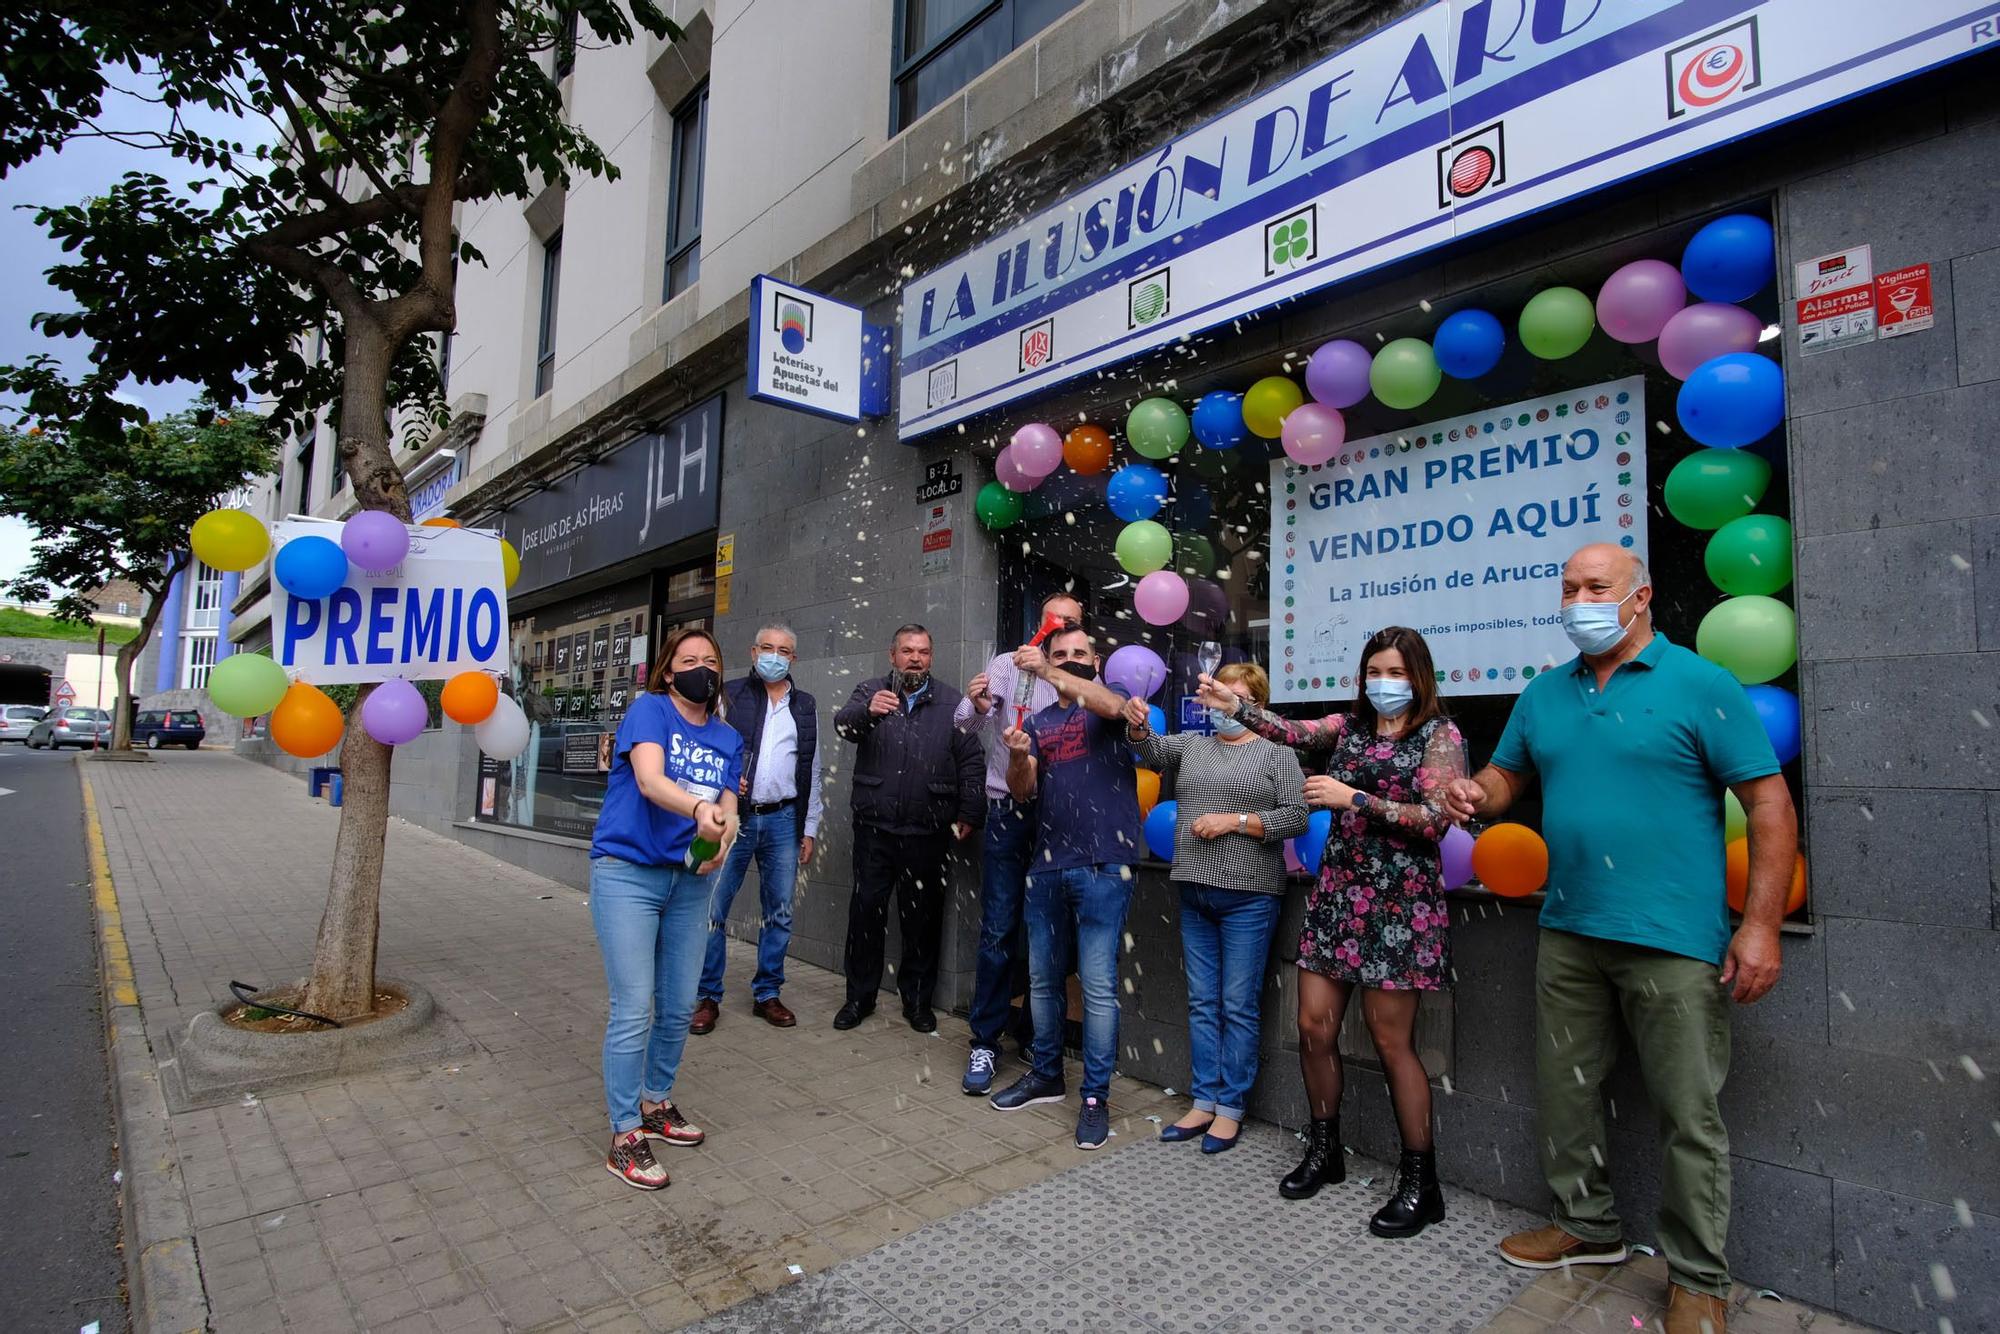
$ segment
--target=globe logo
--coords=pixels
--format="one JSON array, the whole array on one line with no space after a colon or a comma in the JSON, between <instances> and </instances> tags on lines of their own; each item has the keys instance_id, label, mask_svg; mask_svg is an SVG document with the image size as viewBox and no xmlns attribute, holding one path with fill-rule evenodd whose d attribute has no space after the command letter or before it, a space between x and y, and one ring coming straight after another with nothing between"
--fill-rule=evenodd
<instances>
[{"instance_id":1,"label":"globe logo","mask_svg":"<svg viewBox=\"0 0 2000 1334\"><path fill-rule=\"evenodd\" d=\"M806 310L797 302L786 301L780 305L778 313L778 325L781 344L789 354L796 355L802 352L810 336L808 329Z\"/></svg>"}]
</instances>

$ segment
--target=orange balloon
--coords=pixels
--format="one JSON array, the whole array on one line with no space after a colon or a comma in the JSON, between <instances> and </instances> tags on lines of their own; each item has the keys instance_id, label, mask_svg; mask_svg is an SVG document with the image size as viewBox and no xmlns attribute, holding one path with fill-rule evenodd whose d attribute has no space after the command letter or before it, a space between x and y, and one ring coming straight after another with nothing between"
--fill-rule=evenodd
<instances>
[{"instance_id":1,"label":"orange balloon","mask_svg":"<svg viewBox=\"0 0 2000 1334\"><path fill-rule=\"evenodd\" d=\"M459 528L463 525L457 520L446 517L435 517L422 521L422 526L444 528Z\"/></svg>"},{"instance_id":2,"label":"orange balloon","mask_svg":"<svg viewBox=\"0 0 2000 1334\"><path fill-rule=\"evenodd\" d=\"M1087 475L1101 472L1110 464L1113 454L1113 443L1108 433L1098 426L1086 424L1072 429L1064 439L1063 450L1064 461L1075 473Z\"/></svg>"},{"instance_id":3,"label":"orange balloon","mask_svg":"<svg viewBox=\"0 0 2000 1334\"><path fill-rule=\"evenodd\" d=\"M301 758L314 758L325 755L340 743L344 729L344 719L338 706L326 693L307 683L294 682L269 716L268 731L272 740L288 753Z\"/></svg>"},{"instance_id":4,"label":"orange balloon","mask_svg":"<svg viewBox=\"0 0 2000 1334\"><path fill-rule=\"evenodd\" d=\"M499 692L495 677L480 671L466 671L451 677L441 691L440 705L443 713L454 721L470 726L482 722L492 714L497 705Z\"/></svg>"},{"instance_id":5,"label":"orange balloon","mask_svg":"<svg viewBox=\"0 0 2000 1334\"><path fill-rule=\"evenodd\" d=\"M1725 859L1726 896L1729 907L1739 914L1743 912L1746 901L1749 858L1747 838L1738 838L1727 843ZM1794 872L1789 888L1784 912L1787 917L1795 913L1805 905L1807 873L1806 864L1802 854L1796 854Z\"/></svg>"},{"instance_id":6,"label":"orange balloon","mask_svg":"<svg viewBox=\"0 0 2000 1334\"><path fill-rule=\"evenodd\" d=\"M1161 787L1161 775L1155 771L1139 767L1135 771L1138 803L1142 819L1149 815L1160 799Z\"/></svg>"},{"instance_id":7,"label":"orange balloon","mask_svg":"<svg viewBox=\"0 0 2000 1334\"><path fill-rule=\"evenodd\" d=\"M1475 878L1488 890L1505 897L1524 897L1542 888L1548 876L1548 848L1541 836L1524 825L1509 822L1493 825L1478 837L1473 847L1472 862Z\"/></svg>"}]
</instances>

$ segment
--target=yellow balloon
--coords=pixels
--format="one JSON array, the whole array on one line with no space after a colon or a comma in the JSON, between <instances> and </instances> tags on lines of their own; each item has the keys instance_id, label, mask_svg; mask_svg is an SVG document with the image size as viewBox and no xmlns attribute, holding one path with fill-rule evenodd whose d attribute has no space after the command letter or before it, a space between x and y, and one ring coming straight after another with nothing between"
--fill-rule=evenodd
<instances>
[{"instance_id":1,"label":"yellow balloon","mask_svg":"<svg viewBox=\"0 0 2000 1334\"><path fill-rule=\"evenodd\" d=\"M520 559L517 551L507 539L501 538L500 542L505 586L511 588L518 579L520 572Z\"/></svg>"},{"instance_id":2,"label":"yellow balloon","mask_svg":"<svg viewBox=\"0 0 2000 1334\"><path fill-rule=\"evenodd\" d=\"M219 509L203 514L192 526L190 534L191 547L198 558L213 568L222 571L244 571L259 563L268 553L270 545L269 534L262 522L241 510Z\"/></svg>"},{"instance_id":3,"label":"yellow balloon","mask_svg":"<svg viewBox=\"0 0 2000 1334\"><path fill-rule=\"evenodd\" d=\"M1264 439L1277 439L1281 436L1284 419L1304 401L1304 394L1295 382L1283 376L1270 376L1257 381L1244 396L1242 410L1244 422L1251 432Z\"/></svg>"}]
</instances>

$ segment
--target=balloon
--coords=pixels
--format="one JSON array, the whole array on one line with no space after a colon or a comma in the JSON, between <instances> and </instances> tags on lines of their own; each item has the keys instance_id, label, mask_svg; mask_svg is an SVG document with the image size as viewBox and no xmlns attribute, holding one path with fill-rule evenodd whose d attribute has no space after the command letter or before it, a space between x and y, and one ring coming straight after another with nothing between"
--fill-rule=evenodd
<instances>
[{"instance_id":1,"label":"balloon","mask_svg":"<svg viewBox=\"0 0 2000 1334\"><path fill-rule=\"evenodd\" d=\"M1793 693L1781 687L1764 684L1748 686L1746 691L1780 763L1789 764L1798 757L1801 749L1801 715L1799 701Z\"/></svg>"},{"instance_id":2,"label":"balloon","mask_svg":"<svg viewBox=\"0 0 2000 1334\"><path fill-rule=\"evenodd\" d=\"M1158 705L1148 705L1147 710L1150 729L1155 736L1163 737L1167 735L1166 715ZM1134 749L1130 751L1135 765L1141 766L1143 772L1144 758Z\"/></svg>"},{"instance_id":3,"label":"balloon","mask_svg":"<svg viewBox=\"0 0 2000 1334\"><path fill-rule=\"evenodd\" d=\"M1044 478L1025 471L1010 445L1000 451L995 461L994 468L996 478L1002 486L1013 492L1022 493L1033 490Z\"/></svg>"},{"instance_id":4,"label":"balloon","mask_svg":"<svg viewBox=\"0 0 2000 1334\"><path fill-rule=\"evenodd\" d=\"M1714 530L1750 513L1765 495L1772 473L1770 462L1749 451L1704 449L1681 460L1670 472L1663 487L1666 509L1682 524L1698 530Z\"/></svg>"},{"instance_id":5,"label":"balloon","mask_svg":"<svg viewBox=\"0 0 2000 1334\"><path fill-rule=\"evenodd\" d=\"M480 750L495 760L508 761L516 758L527 748L530 733L528 720L517 702L510 696L500 695L492 713L474 728L475 738Z\"/></svg>"},{"instance_id":6,"label":"balloon","mask_svg":"<svg viewBox=\"0 0 2000 1334\"><path fill-rule=\"evenodd\" d=\"M347 576L349 561L339 545L324 536L309 535L288 540L279 548L274 564L274 577L281 586L295 597L308 600L323 599L342 586Z\"/></svg>"},{"instance_id":7,"label":"balloon","mask_svg":"<svg viewBox=\"0 0 2000 1334\"><path fill-rule=\"evenodd\" d=\"M1181 576L1169 570L1159 569L1140 578L1134 594L1134 605L1142 619L1155 626L1166 626L1178 621L1187 610L1189 601L1188 585Z\"/></svg>"},{"instance_id":8,"label":"balloon","mask_svg":"<svg viewBox=\"0 0 2000 1334\"><path fill-rule=\"evenodd\" d=\"M1688 289L1707 302L1741 302L1757 294L1774 279L1775 267L1774 231L1767 221L1750 215L1736 214L1717 219L1699 230L1685 248L1680 268Z\"/></svg>"},{"instance_id":9,"label":"balloon","mask_svg":"<svg viewBox=\"0 0 2000 1334\"><path fill-rule=\"evenodd\" d=\"M289 684L285 671L268 656L256 653L237 652L215 664L209 674L207 688L211 701L223 712L232 716L246 718L262 715L274 709L286 694Z\"/></svg>"},{"instance_id":10,"label":"balloon","mask_svg":"<svg viewBox=\"0 0 2000 1334\"><path fill-rule=\"evenodd\" d=\"M1195 531L1207 528L1212 524L1214 515L1214 499L1211 491L1198 482L1188 479L1175 487L1173 497L1167 506L1163 521L1177 529Z\"/></svg>"},{"instance_id":11,"label":"balloon","mask_svg":"<svg viewBox=\"0 0 2000 1334\"><path fill-rule=\"evenodd\" d=\"M1244 442L1249 434L1243 418L1243 396L1223 391L1213 391L1198 400L1192 413L1191 426L1194 437L1206 448L1217 450L1233 449Z\"/></svg>"},{"instance_id":12,"label":"balloon","mask_svg":"<svg viewBox=\"0 0 2000 1334\"><path fill-rule=\"evenodd\" d=\"M1461 826L1453 826L1447 832L1440 845L1442 883L1447 890L1459 888L1474 878L1473 862L1474 838Z\"/></svg>"},{"instance_id":13,"label":"balloon","mask_svg":"<svg viewBox=\"0 0 2000 1334\"><path fill-rule=\"evenodd\" d=\"M1174 534L1172 568L1184 576L1206 578L1214 573L1216 566L1216 557L1211 543L1202 535L1189 533Z\"/></svg>"},{"instance_id":14,"label":"balloon","mask_svg":"<svg viewBox=\"0 0 2000 1334\"><path fill-rule=\"evenodd\" d=\"M1369 394L1372 357L1366 346L1352 340L1338 339L1321 345L1310 357L1305 372L1306 387L1314 400L1335 408L1347 408L1359 402Z\"/></svg>"},{"instance_id":15,"label":"balloon","mask_svg":"<svg viewBox=\"0 0 2000 1334\"><path fill-rule=\"evenodd\" d=\"M521 571L520 555L511 542L504 538L499 538L503 569L503 582L505 587L511 588L518 579Z\"/></svg>"},{"instance_id":16,"label":"balloon","mask_svg":"<svg viewBox=\"0 0 2000 1334\"><path fill-rule=\"evenodd\" d=\"M1657 259L1642 259L1626 264L1614 272L1601 287L1595 305L1596 321L1613 340L1630 345L1656 340L1671 317L1685 308L1687 293L1681 274L1675 267Z\"/></svg>"},{"instance_id":17,"label":"balloon","mask_svg":"<svg viewBox=\"0 0 2000 1334\"><path fill-rule=\"evenodd\" d=\"M1714 585L1728 594L1774 594L1790 584L1793 576L1793 529L1789 521L1775 515L1752 514L1733 520L1717 530L1709 540L1704 555L1705 568Z\"/></svg>"},{"instance_id":18,"label":"balloon","mask_svg":"<svg viewBox=\"0 0 2000 1334\"><path fill-rule=\"evenodd\" d=\"M405 745L421 734L428 721L428 706L421 693L408 680L392 678L376 685L362 702L360 711L363 727L374 740L390 745Z\"/></svg>"},{"instance_id":19,"label":"balloon","mask_svg":"<svg viewBox=\"0 0 2000 1334\"><path fill-rule=\"evenodd\" d=\"M1284 419L1304 401L1304 396L1296 383L1284 376L1269 376L1256 381L1244 397L1242 409L1243 419L1250 432L1264 439L1280 438Z\"/></svg>"},{"instance_id":20,"label":"balloon","mask_svg":"<svg viewBox=\"0 0 2000 1334\"><path fill-rule=\"evenodd\" d=\"M268 735L282 749L298 758L314 758L324 755L340 743L345 723L339 708L326 693L305 682L291 683L279 702L271 711L268 721Z\"/></svg>"},{"instance_id":21,"label":"balloon","mask_svg":"<svg viewBox=\"0 0 2000 1334\"><path fill-rule=\"evenodd\" d=\"M1494 893L1506 897L1523 897L1543 888L1548 874L1548 849L1541 836L1524 825L1508 822L1491 826L1476 838L1471 855L1472 868L1481 885Z\"/></svg>"},{"instance_id":22,"label":"balloon","mask_svg":"<svg viewBox=\"0 0 2000 1334\"><path fill-rule=\"evenodd\" d=\"M1140 520L1127 525L1116 538L1115 553L1117 561L1129 573L1139 577L1163 569L1172 559L1173 544L1171 535L1165 527L1151 520Z\"/></svg>"},{"instance_id":23,"label":"balloon","mask_svg":"<svg viewBox=\"0 0 2000 1334\"><path fill-rule=\"evenodd\" d=\"M1189 608L1182 620L1183 627L1205 638L1214 637L1229 620L1229 599L1219 584L1208 578L1197 577L1189 579Z\"/></svg>"},{"instance_id":24,"label":"balloon","mask_svg":"<svg viewBox=\"0 0 2000 1334\"><path fill-rule=\"evenodd\" d=\"M420 526L439 528L460 528L464 526L457 520L446 517L434 517L422 521Z\"/></svg>"},{"instance_id":25,"label":"balloon","mask_svg":"<svg viewBox=\"0 0 2000 1334\"><path fill-rule=\"evenodd\" d=\"M407 527L393 515L384 511L364 510L352 516L342 526L340 544L349 561L361 570L374 573L391 569L407 555L410 543Z\"/></svg>"},{"instance_id":26,"label":"balloon","mask_svg":"<svg viewBox=\"0 0 2000 1334\"><path fill-rule=\"evenodd\" d=\"M1022 517L1026 503L1022 496L1008 489L1000 481L986 483L978 493L975 502L975 512L981 524L990 530L998 531L1010 526Z\"/></svg>"},{"instance_id":27,"label":"balloon","mask_svg":"<svg viewBox=\"0 0 2000 1334\"><path fill-rule=\"evenodd\" d=\"M1531 354L1545 360L1558 360L1574 354L1585 346L1596 323L1594 306L1584 293L1572 287L1559 286L1537 293L1522 310L1518 324L1521 341Z\"/></svg>"},{"instance_id":28,"label":"balloon","mask_svg":"<svg viewBox=\"0 0 2000 1334\"><path fill-rule=\"evenodd\" d=\"M1704 303L1686 307L1672 316L1660 332L1657 349L1663 368L1676 379L1685 380L1704 362L1728 353L1753 351L1758 345L1763 326L1757 316L1738 306Z\"/></svg>"},{"instance_id":29,"label":"balloon","mask_svg":"<svg viewBox=\"0 0 2000 1334\"><path fill-rule=\"evenodd\" d=\"M204 514L193 523L190 532L190 543L195 556L218 571L244 571L263 560L269 551L270 538L264 524L248 513L233 509L217 509Z\"/></svg>"},{"instance_id":30,"label":"balloon","mask_svg":"<svg viewBox=\"0 0 2000 1334\"><path fill-rule=\"evenodd\" d=\"M1121 468L1112 474L1107 486L1107 503L1114 515L1129 522L1153 518L1167 502L1168 486L1165 475L1148 464L1132 464Z\"/></svg>"},{"instance_id":31,"label":"balloon","mask_svg":"<svg viewBox=\"0 0 2000 1334\"><path fill-rule=\"evenodd\" d=\"M1139 810L1143 819L1149 816L1159 801L1161 789L1161 775L1156 771L1141 767L1135 769L1135 777Z\"/></svg>"},{"instance_id":32,"label":"balloon","mask_svg":"<svg viewBox=\"0 0 2000 1334\"><path fill-rule=\"evenodd\" d=\"M1178 805L1176 801L1158 802L1145 817L1143 825L1144 838L1148 849L1156 859L1168 862L1173 861L1175 832L1178 814Z\"/></svg>"},{"instance_id":33,"label":"balloon","mask_svg":"<svg viewBox=\"0 0 2000 1334\"><path fill-rule=\"evenodd\" d=\"M1013 434L1010 444L1016 465L1023 473L1040 479L1052 473L1063 461L1063 438L1053 427L1043 423L1031 423L1021 427Z\"/></svg>"},{"instance_id":34,"label":"balloon","mask_svg":"<svg viewBox=\"0 0 2000 1334\"><path fill-rule=\"evenodd\" d=\"M1418 338L1400 338L1390 342L1377 353L1371 366L1370 383L1375 397L1385 405L1395 409L1407 410L1419 407L1431 398L1441 383L1441 372L1431 345Z\"/></svg>"},{"instance_id":35,"label":"balloon","mask_svg":"<svg viewBox=\"0 0 2000 1334\"><path fill-rule=\"evenodd\" d=\"M445 716L464 725L477 725L493 713L499 697L498 685L493 676L481 671L466 671L453 676L446 682L441 694L441 709Z\"/></svg>"},{"instance_id":36,"label":"balloon","mask_svg":"<svg viewBox=\"0 0 2000 1334\"><path fill-rule=\"evenodd\" d=\"M1286 841L1283 845L1283 854L1287 875L1304 875L1304 868L1298 857L1295 846L1298 840L1294 839Z\"/></svg>"},{"instance_id":37,"label":"balloon","mask_svg":"<svg viewBox=\"0 0 2000 1334\"><path fill-rule=\"evenodd\" d=\"M1498 363L1505 348L1505 331L1499 320L1489 312L1478 309L1466 309L1451 314L1441 323L1432 340L1433 353L1440 370L1458 379L1471 379L1484 375Z\"/></svg>"},{"instance_id":38,"label":"balloon","mask_svg":"<svg viewBox=\"0 0 2000 1334\"><path fill-rule=\"evenodd\" d=\"M1337 453L1345 437L1345 422L1339 410L1313 402L1300 405L1288 415L1282 427L1282 441L1285 452L1293 461L1304 466L1323 464Z\"/></svg>"},{"instance_id":39,"label":"balloon","mask_svg":"<svg viewBox=\"0 0 2000 1334\"><path fill-rule=\"evenodd\" d=\"M1107 685L1121 687L1133 698L1148 699L1160 689L1167 677L1165 664L1153 650L1143 645L1129 644L1116 649L1105 662L1103 675Z\"/></svg>"},{"instance_id":40,"label":"balloon","mask_svg":"<svg viewBox=\"0 0 2000 1334\"><path fill-rule=\"evenodd\" d=\"M1072 429L1063 441L1063 459L1074 472L1083 475L1092 475L1102 472L1110 463L1113 453L1113 444L1108 434L1098 426L1087 424Z\"/></svg>"},{"instance_id":41,"label":"balloon","mask_svg":"<svg viewBox=\"0 0 2000 1334\"><path fill-rule=\"evenodd\" d=\"M1190 435L1190 422L1187 414L1177 402L1161 397L1143 399L1129 413L1126 425L1127 440L1135 451L1148 458L1161 459L1173 456L1184 446Z\"/></svg>"},{"instance_id":42,"label":"balloon","mask_svg":"<svg viewBox=\"0 0 2000 1334\"><path fill-rule=\"evenodd\" d=\"M1784 415L1784 375L1777 363L1752 351L1715 357L1697 367L1682 385L1677 398L1677 414L1684 429L1700 443L1718 448L1737 448L1760 441L1782 422Z\"/></svg>"},{"instance_id":43,"label":"balloon","mask_svg":"<svg viewBox=\"0 0 2000 1334\"><path fill-rule=\"evenodd\" d=\"M1747 814L1733 791L1724 790L1725 819L1725 842L1733 841L1744 837L1747 829Z\"/></svg>"},{"instance_id":44,"label":"balloon","mask_svg":"<svg viewBox=\"0 0 2000 1334\"><path fill-rule=\"evenodd\" d=\"M1737 913L1743 912L1747 894L1748 864L1748 838L1736 838L1727 843L1725 851L1725 874L1726 898L1730 908ZM1795 854L1795 862L1784 913L1788 916L1798 911L1806 902L1806 864L1802 854Z\"/></svg>"},{"instance_id":45,"label":"balloon","mask_svg":"<svg viewBox=\"0 0 2000 1334\"><path fill-rule=\"evenodd\" d=\"M1791 669L1797 658L1796 621L1792 608L1768 596L1746 595L1726 599L1706 613L1696 632L1697 653L1731 671L1745 685L1767 682Z\"/></svg>"},{"instance_id":46,"label":"balloon","mask_svg":"<svg viewBox=\"0 0 2000 1334\"><path fill-rule=\"evenodd\" d=\"M1331 829L1332 810L1321 808L1310 812L1306 831L1291 840L1291 849L1305 872L1316 876L1319 872Z\"/></svg>"}]
</instances>

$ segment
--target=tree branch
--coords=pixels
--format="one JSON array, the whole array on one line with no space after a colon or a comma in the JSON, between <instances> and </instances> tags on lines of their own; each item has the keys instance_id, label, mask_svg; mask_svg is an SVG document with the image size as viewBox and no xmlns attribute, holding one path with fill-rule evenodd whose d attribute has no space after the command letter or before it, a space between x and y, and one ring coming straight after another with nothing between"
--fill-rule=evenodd
<instances>
[{"instance_id":1,"label":"tree branch","mask_svg":"<svg viewBox=\"0 0 2000 1334\"><path fill-rule=\"evenodd\" d=\"M267 55L259 58L256 65L262 71L291 128L293 141L304 160L302 174L308 190L328 204L330 212L347 214L354 204L341 195L327 175L324 160L318 151L312 132L301 109L291 96L282 67L275 57Z\"/></svg>"},{"instance_id":2,"label":"tree branch","mask_svg":"<svg viewBox=\"0 0 2000 1334\"><path fill-rule=\"evenodd\" d=\"M379 196L396 199L404 211L413 217L420 217L420 210L417 205L402 200L393 187L374 164L365 156L340 127L336 118L326 110L320 102L302 89L293 88L294 92L305 99L313 113L375 187Z\"/></svg>"}]
</instances>

